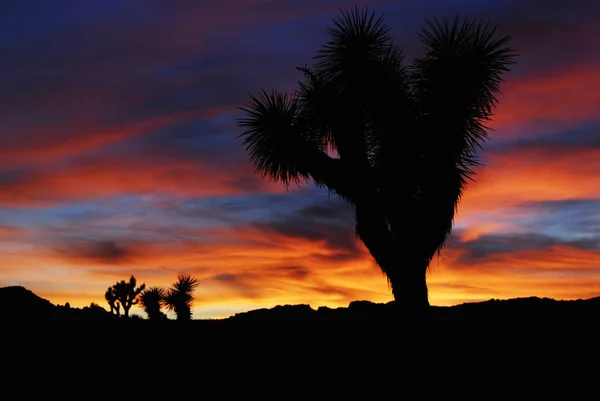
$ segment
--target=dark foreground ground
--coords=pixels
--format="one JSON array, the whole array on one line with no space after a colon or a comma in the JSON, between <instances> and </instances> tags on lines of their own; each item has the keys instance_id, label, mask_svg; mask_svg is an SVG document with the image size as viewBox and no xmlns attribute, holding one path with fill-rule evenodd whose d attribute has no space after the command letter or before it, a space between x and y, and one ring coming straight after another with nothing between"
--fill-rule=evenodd
<instances>
[{"instance_id":1,"label":"dark foreground ground","mask_svg":"<svg viewBox=\"0 0 600 401\"><path fill-rule=\"evenodd\" d=\"M312 400L316 399L339 400L600 400L600 298L576 301L529 298L467 304L446 308L432 307L429 320L411 324L401 318L393 303L352 302L348 308L312 310L308 305L276 307L272 309L251 311L226 320L179 322L116 319L99 306L80 309L52 304L22 287L0 288L0 400L59 400L73 397L78 400L181 400L185 399L234 400L243 399Z\"/></svg>"},{"instance_id":2,"label":"dark foreground ground","mask_svg":"<svg viewBox=\"0 0 600 401\"><path fill-rule=\"evenodd\" d=\"M218 400L241 399L341 399L521 400L600 400L599 351L599 316L563 315L556 319L531 316L488 318L434 316L425 334L406 328L393 319L355 318L331 320L257 320L193 321L186 325L173 321L156 324L146 321L13 322L2 327L2 390L11 395L2 399L59 399L74 394L80 400L97 399L205 399Z\"/></svg>"}]
</instances>

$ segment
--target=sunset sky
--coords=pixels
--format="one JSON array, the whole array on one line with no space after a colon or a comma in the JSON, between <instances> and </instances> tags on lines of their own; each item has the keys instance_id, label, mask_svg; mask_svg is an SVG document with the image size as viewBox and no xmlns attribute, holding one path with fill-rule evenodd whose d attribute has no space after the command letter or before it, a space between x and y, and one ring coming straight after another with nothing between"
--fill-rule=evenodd
<instances>
[{"instance_id":1,"label":"sunset sky","mask_svg":"<svg viewBox=\"0 0 600 401\"><path fill-rule=\"evenodd\" d=\"M292 90L303 76L294 67L306 65L326 37L325 29L341 9L353 6L354 2L330 0L102 0L2 0L0 8L0 286L21 285L54 303L83 307L94 301L105 307L104 289L131 274L148 285L169 285L180 271L200 278L194 318L225 317L239 311L285 304L345 306L354 299L388 302L392 297L385 278L353 233L353 211L325 191L308 186L286 190L257 176L239 140L235 121L249 94L263 89ZM573 299L600 296L600 3L596 0L407 0L358 2L385 14L395 38L410 59L421 54L418 30L427 17L491 17L503 34L510 34L520 55L506 79L489 142L484 146L483 166L461 205L454 232L439 260L434 258L428 277L432 305L529 296Z\"/></svg>"}]
</instances>

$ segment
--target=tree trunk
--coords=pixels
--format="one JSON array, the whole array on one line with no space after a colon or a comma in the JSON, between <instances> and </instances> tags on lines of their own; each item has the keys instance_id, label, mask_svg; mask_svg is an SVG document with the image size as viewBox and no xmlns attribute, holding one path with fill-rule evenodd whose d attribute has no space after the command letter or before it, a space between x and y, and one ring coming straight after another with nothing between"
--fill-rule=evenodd
<instances>
[{"instance_id":1,"label":"tree trunk","mask_svg":"<svg viewBox=\"0 0 600 401\"><path fill-rule=\"evenodd\" d=\"M402 378L403 399L414 401L436 399L431 397L431 391L436 391L425 384L423 377L431 378L433 359L431 352L432 330L431 312L426 282L426 266L414 263L396 270L401 273L390 278L390 282L397 310L398 330L396 334L400 340L398 351L399 373Z\"/></svg>"},{"instance_id":2,"label":"tree trunk","mask_svg":"<svg viewBox=\"0 0 600 401\"><path fill-rule=\"evenodd\" d=\"M425 310L430 306L428 298L428 291L426 279L427 266L429 265L424 263L412 262L408 259L400 262L401 266L389 267L385 270L391 272L388 276L395 302L401 309L410 310Z\"/></svg>"},{"instance_id":3,"label":"tree trunk","mask_svg":"<svg viewBox=\"0 0 600 401\"><path fill-rule=\"evenodd\" d=\"M396 367L393 371L395 378L394 390L401 389L404 400L423 400L430 399L428 390L424 385L423 379L429 376L433 361L431 353L431 332L430 311L426 278L428 262L410 254L416 250L406 241L407 234L394 236L385 220L380 218L377 208L363 204L357 207L357 233L367 248L389 280L397 309L394 327L391 334L393 351L390 356L395 361L391 363Z\"/></svg>"},{"instance_id":4,"label":"tree trunk","mask_svg":"<svg viewBox=\"0 0 600 401\"><path fill-rule=\"evenodd\" d=\"M429 399L427 390L422 379L429 376L432 364L431 345L431 320L426 277L428 263L425 256L413 253L419 251L419 247L410 243L411 232L393 233L373 197L368 197L356 204L356 232L389 280L397 309L395 320L398 320L391 335L395 340L393 344L394 352L391 357L397 360L392 363L397 367L394 371L398 386L402 389L403 399L410 400L418 400Z\"/></svg>"},{"instance_id":5,"label":"tree trunk","mask_svg":"<svg viewBox=\"0 0 600 401\"><path fill-rule=\"evenodd\" d=\"M372 200L368 198L362 202L356 204L356 232L389 280L396 303L402 310L419 313L428 310L429 305L426 278L428 263L421 255L412 256L410 252L414 252L410 244L406 243L406 235L395 235L391 232L386 220L380 209Z\"/></svg>"}]
</instances>

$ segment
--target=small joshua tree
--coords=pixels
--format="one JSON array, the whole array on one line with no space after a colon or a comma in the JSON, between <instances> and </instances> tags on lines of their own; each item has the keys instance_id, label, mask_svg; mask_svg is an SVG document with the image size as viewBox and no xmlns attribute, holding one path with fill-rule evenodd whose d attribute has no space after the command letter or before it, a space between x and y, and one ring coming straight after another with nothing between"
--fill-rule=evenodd
<instances>
[{"instance_id":1,"label":"small joshua tree","mask_svg":"<svg viewBox=\"0 0 600 401\"><path fill-rule=\"evenodd\" d=\"M191 320L192 313L191 312L191 307L194 301L193 292L199 284L199 281L187 274L179 274L177 277L177 281L173 284L166 294L164 299L166 308L176 313L177 320Z\"/></svg>"},{"instance_id":2,"label":"small joshua tree","mask_svg":"<svg viewBox=\"0 0 600 401\"><path fill-rule=\"evenodd\" d=\"M117 299L117 298L114 287L109 287L105 293L105 298L109 305L111 314L118 316L120 315L120 305Z\"/></svg>"},{"instance_id":3,"label":"small joshua tree","mask_svg":"<svg viewBox=\"0 0 600 401\"><path fill-rule=\"evenodd\" d=\"M166 293L165 288L161 287L150 287L142 292L139 298L139 303L140 305L147 315L149 320L153 320L154 321L162 319L164 315L161 311L162 306L164 305L164 301Z\"/></svg>"},{"instance_id":4,"label":"small joshua tree","mask_svg":"<svg viewBox=\"0 0 600 401\"><path fill-rule=\"evenodd\" d=\"M119 304L123 307L124 316L129 318L129 311L132 306L138 304L138 297L145 288L145 283L136 288L137 282L133 274L127 282L123 280L116 283L113 287L109 288L105 296L106 299L114 299L113 302L117 312L117 317L119 314ZM113 304L109 301L109 305L111 305L111 313L113 308Z\"/></svg>"}]
</instances>

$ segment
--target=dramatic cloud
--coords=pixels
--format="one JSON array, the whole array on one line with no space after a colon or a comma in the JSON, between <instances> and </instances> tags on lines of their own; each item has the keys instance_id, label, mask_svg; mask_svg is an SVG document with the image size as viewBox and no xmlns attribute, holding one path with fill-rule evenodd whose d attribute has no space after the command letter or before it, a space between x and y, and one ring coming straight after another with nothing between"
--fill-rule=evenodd
<instances>
[{"instance_id":1,"label":"dramatic cloud","mask_svg":"<svg viewBox=\"0 0 600 401\"><path fill-rule=\"evenodd\" d=\"M267 190L267 185L256 176L250 166L244 165L231 166L226 172L219 166L198 160L170 158L166 160L158 158L143 158L134 153L129 156L117 153L115 157L107 156L91 157L52 168L31 170L5 174L0 186L0 204L8 206L44 206L67 203L73 201L100 199L122 195L142 195L146 194L196 197L201 196L232 195ZM281 186L270 186L271 190L281 191Z\"/></svg>"},{"instance_id":2,"label":"dramatic cloud","mask_svg":"<svg viewBox=\"0 0 600 401\"><path fill-rule=\"evenodd\" d=\"M496 116L491 126L501 132L500 139L521 139L534 136L538 137L559 130L566 130L579 125L586 120L590 120L600 123L600 84L596 78L600 73L600 61L592 64L581 64L569 65L560 69L545 73L530 74L510 80L503 89L504 95L500 97L500 101Z\"/></svg>"},{"instance_id":3,"label":"dramatic cloud","mask_svg":"<svg viewBox=\"0 0 600 401\"><path fill-rule=\"evenodd\" d=\"M249 309L288 303L339 306L360 298L384 303L392 298L386 280L354 233L354 210L320 188L286 188L257 176L237 136L238 107L261 88L291 91L302 76L295 68L311 62L311 56L327 36L325 28L340 9L355 6L348 1L219 1L209 7L199 1L94 2L25 0L0 2L0 86L0 285L23 285L54 302L81 306L102 301L105 287L132 274L148 285L171 285L178 272L187 272L201 279L195 317L218 317ZM600 83L600 53L596 49L600 3L592 0L402 1L363 1L385 14L396 40L410 59L423 54L417 31L426 18L477 17L498 22L500 33L511 35L519 56L502 89L490 139L481 156L484 164L460 205L456 228L440 258L433 261L428 277L432 304L448 305L473 300L535 295L569 299L600 296Z\"/></svg>"},{"instance_id":4,"label":"dramatic cloud","mask_svg":"<svg viewBox=\"0 0 600 401\"><path fill-rule=\"evenodd\" d=\"M0 226L0 240L9 240L15 238L22 238L22 237L27 235L27 230L24 229L20 227L10 226Z\"/></svg>"},{"instance_id":5,"label":"dramatic cloud","mask_svg":"<svg viewBox=\"0 0 600 401\"><path fill-rule=\"evenodd\" d=\"M364 254L363 248L359 246L354 230L354 212L352 207L339 201L326 203L324 199L322 204L314 205L298 210L294 214L278 220L255 223L255 227L271 236L282 236L311 241L334 252L324 257L325 259L350 260Z\"/></svg>"},{"instance_id":6,"label":"dramatic cloud","mask_svg":"<svg viewBox=\"0 0 600 401\"><path fill-rule=\"evenodd\" d=\"M477 262L519 253L526 251L547 251L551 248L562 245L566 248L569 248L581 251L600 251L600 236L586 239L568 240L537 233L522 233L499 235L487 235L481 236L475 240L463 242L456 246L464 252L455 260L460 266L465 265L470 266Z\"/></svg>"},{"instance_id":7,"label":"dramatic cloud","mask_svg":"<svg viewBox=\"0 0 600 401\"><path fill-rule=\"evenodd\" d=\"M99 262L107 264L121 264L127 262L131 255L131 251L125 247L117 244L115 241L106 240L104 241L79 241L79 243L68 244L63 248L57 249L58 252L65 254L66 258L72 258L80 262Z\"/></svg>"},{"instance_id":8,"label":"dramatic cloud","mask_svg":"<svg viewBox=\"0 0 600 401\"><path fill-rule=\"evenodd\" d=\"M524 202L536 202L600 198L600 147L562 144L528 144L515 146L501 151L493 151L486 154L485 167L478 170L477 181L471 185L462 205L461 214L507 211L511 207Z\"/></svg>"}]
</instances>

